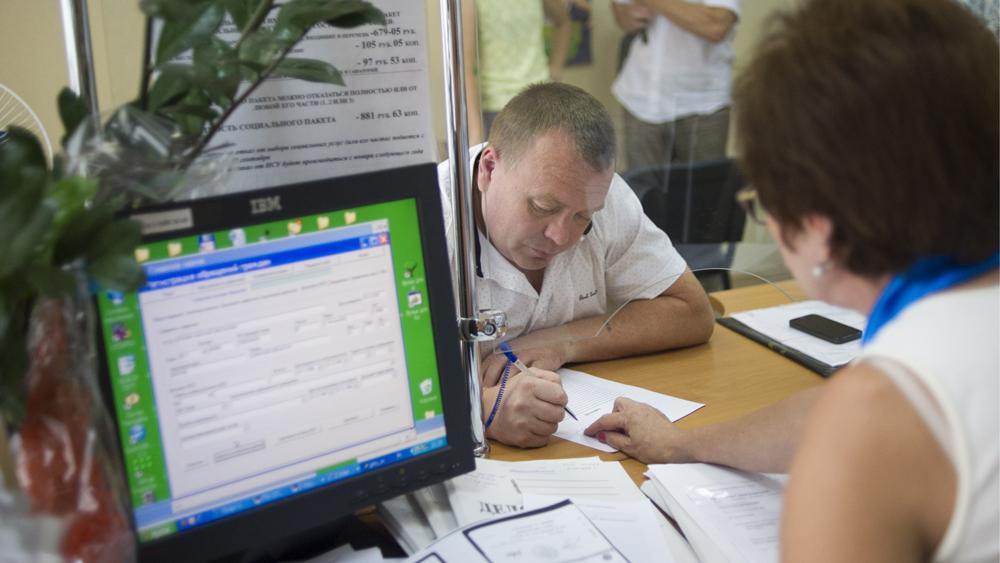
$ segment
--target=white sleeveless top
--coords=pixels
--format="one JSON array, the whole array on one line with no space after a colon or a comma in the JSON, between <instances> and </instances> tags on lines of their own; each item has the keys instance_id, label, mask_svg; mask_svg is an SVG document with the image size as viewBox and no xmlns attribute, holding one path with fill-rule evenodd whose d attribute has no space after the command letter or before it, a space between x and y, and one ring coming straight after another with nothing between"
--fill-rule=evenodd
<instances>
[{"instance_id":1,"label":"white sleeveless top","mask_svg":"<svg viewBox=\"0 0 1000 563\"><path fill-rule=\"evenodd\" d=\"M870 344L865 347L857 361L870 362L892 379L920 415L942 446L955 468L957 481L954 509L945 535L933 557L933 561L976 562L997 562L1000 556L1000 415L1000 287L990 287L949 291L915 302L881 330Z\"/></svg>"}]
</instances>

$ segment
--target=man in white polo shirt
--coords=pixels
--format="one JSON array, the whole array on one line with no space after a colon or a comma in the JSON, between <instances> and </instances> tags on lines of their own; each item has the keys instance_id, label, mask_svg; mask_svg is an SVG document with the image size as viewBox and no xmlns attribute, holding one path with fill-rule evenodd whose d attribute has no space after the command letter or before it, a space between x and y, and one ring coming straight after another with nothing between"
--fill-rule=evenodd
<instances>
[{"instance_id":1,"label":"man in white polo shirt","mask_svg":"<svg viewBox=\"0 0 1000 563\"><path fill-rule=\"evenodd\" d=\"M728 138L732 41L739 12L739 0L614 0L613 7L616 23L627 32L639 34L631 43L621 70L612 87L612 93L625 109L624 135L626 164L629 169L652 165L724 158Z\"/></svg>"},{"instance_id":2,"label":"man in white polo shirt","mask_svg":"<svg viewBox=\"0 0 1000 563\"><path fill-rule=\"evenodd\" d=\"M478 242L476 256L478 306L504 310L508 313L510 343L533 373L523 376L513 367L500 402L497 398L507 359L484 349L482 368L484 421L489 421L487 436L515 446L544 446L563 417L566 398L554 370L569 362L594 361L704 343L711 336L713 320L706 294L664 233L647 220L634 193L614 171L615 140L610 117L597 100L579 88L559 83L532 85L513 99L499 114L490 133L490 142L470 149ZM446 162L438 170L449 240L455 226L451 216L452 187Z\"/></svg>"}]
</instances>

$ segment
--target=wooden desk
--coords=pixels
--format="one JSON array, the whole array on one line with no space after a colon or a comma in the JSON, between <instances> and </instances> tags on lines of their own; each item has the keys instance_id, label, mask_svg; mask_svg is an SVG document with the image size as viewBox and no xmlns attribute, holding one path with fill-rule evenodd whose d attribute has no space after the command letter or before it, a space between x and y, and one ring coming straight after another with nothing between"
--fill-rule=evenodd
<instances>
[{"instance_id":1,"label":"wooden desk","mask_svg":"<svg viewBox=\"0 0 1000 563\"><path fill-rule=\"evenodd\" d=\"M696 427L739 417L780 400L798 391L820 384L824 380L813 372L716 323L712 338L704 345L657 354L600 362L580 364L571 367L598 376L699 402L707 405L678 422L679 427ZM571 442L554 437L549 445L536 449L519 449L492 442L489 458L512 461L535 459L555 459L599 455L603 460L620 460L637 485L644 481L645 465L621 453L608 454ZM725 314L786 303L787 298L771 286L761 285L719 292L711 295L717 310L721 304ZM780 282L779 286L797 300L805 297L793 282Z\"/></svg>"}]
</instances>

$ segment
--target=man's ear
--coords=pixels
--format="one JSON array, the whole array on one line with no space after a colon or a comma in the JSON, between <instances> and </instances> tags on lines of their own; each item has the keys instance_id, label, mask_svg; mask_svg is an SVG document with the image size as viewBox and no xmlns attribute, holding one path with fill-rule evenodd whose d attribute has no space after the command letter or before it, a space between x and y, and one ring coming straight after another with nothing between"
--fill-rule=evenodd
<instances>
[{"instance_id":1,"label":"man's ear","mask_svg":"<svg viewBox=\"0 0 1000 563\"><path fill-rule=\"evenodd\" d=\"M480 154L477 170L477 184L480 191L484 192L487 190L498 165L499 156L495 148L487 146Z\"/></svg>"}]
</instances>

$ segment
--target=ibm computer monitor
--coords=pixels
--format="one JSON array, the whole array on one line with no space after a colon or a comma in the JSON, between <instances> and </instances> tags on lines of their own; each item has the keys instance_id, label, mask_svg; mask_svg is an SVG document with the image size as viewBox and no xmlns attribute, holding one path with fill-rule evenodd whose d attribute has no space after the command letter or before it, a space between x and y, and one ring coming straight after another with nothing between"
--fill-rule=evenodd
<instances>
[{"instance_id":1,"label":"ibm computer monitor","mask_svg":"<svg viewBox=\"0 0 1000 563\"><path fill-rule=\"evenodd\" d=\"M459 339L435 167L430 164L132 211L129 215L143 225L144 239L136 254L146 273L145 285L133 293L98 290L104 392L115 418L140 561L192 561L225 558L266 559L291 538L327 526L363 507L474 469L467 385L460 363Z\"/></svg>"}]
</instances>

